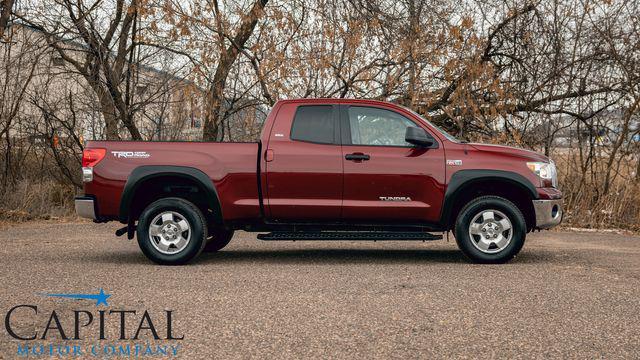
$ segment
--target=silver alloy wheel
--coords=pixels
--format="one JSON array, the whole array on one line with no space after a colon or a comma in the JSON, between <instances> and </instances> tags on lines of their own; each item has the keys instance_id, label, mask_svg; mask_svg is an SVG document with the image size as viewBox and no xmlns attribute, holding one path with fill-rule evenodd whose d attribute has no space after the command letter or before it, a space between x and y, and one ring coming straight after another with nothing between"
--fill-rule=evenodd
<instances>
[{"instance_id":1,"label":"silver alloy wheel","mask_svg":"<svg viewBox=\"0 0 640 360\"><path fill-rule=\"evenodd\" d=\"M480 212L473 217L469 227L469 235L472 243L476 248L482 252L491 254L500 252L506 248L511 241L513 234L512 224L508 217L502 212L492 209L488 209Z\"/></svg>"},{"instance_id":2,"label":"silver alloy wheel","mask_svg":"<svg viewBox=\"0 0 640 360\"><path fill-rule=\"evenodd\" d=\"M164 254L172 255L180 252L185 249L189 242L191 237L191 229L189 223L183 215L173 211L165 211L156 216L151 222L149 226L149 240L155 249Z\"/></svg>"}]
</instances>

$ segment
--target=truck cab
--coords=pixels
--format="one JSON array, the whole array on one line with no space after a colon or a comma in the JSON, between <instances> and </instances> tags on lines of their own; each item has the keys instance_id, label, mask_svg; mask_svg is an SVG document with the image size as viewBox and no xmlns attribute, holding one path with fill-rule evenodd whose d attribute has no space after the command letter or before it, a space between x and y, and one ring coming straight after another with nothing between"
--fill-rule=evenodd
<instances>
[{"instance_id":1,"label":"truck cab","mask_svg":"<svg viewBox=\"0 0 640 360\"><path fill-rule=\"evenodd\" d=\"M137 235L140 247L147 256L159 264L186 263L202 251L219 251L230 241L235 230L256 231L261 240L435 240L443 237L435 233L452 231L461 249L470 259L480 262L504 262L516 255L523 246L526 233L536 229L547 229L559 224L562 218L562 194L557 188L555 164L546 157L531 151L509 147L468 143L457 140L416 113L399 105L372 100L320 99L296 99L277 102L264 123L260 141L253 143L165 143L93 141L88 143L83 158L83 173L85 177L85 195L76 199L76 208L79 214L99 222L118 220L126 225L118 234Z\"/></svg>"}]
</instances>

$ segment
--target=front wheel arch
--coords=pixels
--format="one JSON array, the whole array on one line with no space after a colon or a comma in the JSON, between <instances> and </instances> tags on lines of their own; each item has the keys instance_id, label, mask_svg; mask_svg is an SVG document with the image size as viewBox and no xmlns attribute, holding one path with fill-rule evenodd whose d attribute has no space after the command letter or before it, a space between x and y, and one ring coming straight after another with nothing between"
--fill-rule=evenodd
<instances>
[{"instance_id":1,"label":"front wheel arch","mask_svg":"<svg viewBox=\"0 0 640 360\"><path fill-rule=\"evenodd\" d=\"M476 199L485 196L496 196L504 198L516 205L521 210L526 222L527 233L535 228L535 212L532 200L537 199L539 194L533 184L521 175L512 172L495 170L462 170L453 174L445 195L440 224L445 230L454 230L455 222L460 212L467 204Z\"/></svg>"}]
</instances>

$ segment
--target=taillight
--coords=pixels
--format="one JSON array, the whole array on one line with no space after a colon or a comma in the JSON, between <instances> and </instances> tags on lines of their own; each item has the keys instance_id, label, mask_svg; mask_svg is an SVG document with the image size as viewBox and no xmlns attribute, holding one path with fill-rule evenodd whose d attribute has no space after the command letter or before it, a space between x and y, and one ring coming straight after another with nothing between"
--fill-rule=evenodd
<instances>
[{"instance_id":1,"label":"taillight","mask_svg":"<svg viewBox=\"0 0 640 360\"><path fill-rule=\"evenodd\" d=\"M94 148L90 149L84 149L82 159L82 167L93 167L99 163L103 159L106 154L106 149L100 148Z\"/></svg>"},{"instance_id":2,"label":"taillight","mask_svg":"<svg viewBox=\"0 0 640 360\"><path fill-rule=\"evenodd\" d=\"M84 183L93 181L93 167L99 163L104 157L106 153L106 149L100 148L94 148L92 149L84 149L82 159L82 179Z\"/></svg>"}]
</instances>

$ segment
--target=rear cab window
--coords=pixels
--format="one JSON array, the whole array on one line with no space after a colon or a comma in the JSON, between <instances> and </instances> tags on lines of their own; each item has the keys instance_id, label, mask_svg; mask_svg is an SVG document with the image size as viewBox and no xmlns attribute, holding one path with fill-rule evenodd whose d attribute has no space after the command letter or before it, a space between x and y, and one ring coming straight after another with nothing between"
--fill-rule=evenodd
<instances>
[{"instance_id":1,"label":"rear cab window","mask_svg":"<svg viewBox=\"0 0 640 360\"><path fill-rule=\"evenodd\" d=\"M295 114L291 128L290 136L291 140L301 141L322 144L338 144L337 131L337 124L334 106L330 105L304 105L298 107Z\"/></svg>"}]
</instances>

